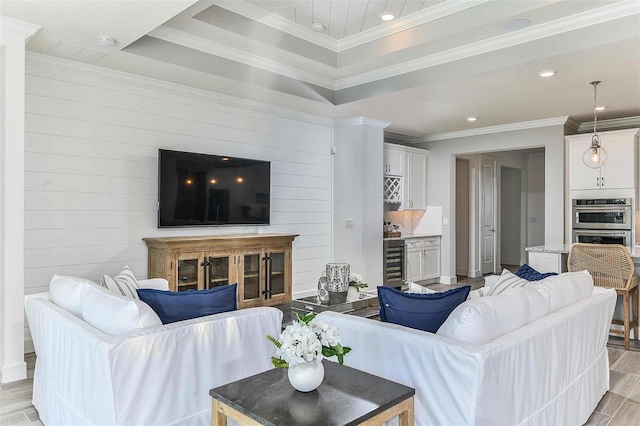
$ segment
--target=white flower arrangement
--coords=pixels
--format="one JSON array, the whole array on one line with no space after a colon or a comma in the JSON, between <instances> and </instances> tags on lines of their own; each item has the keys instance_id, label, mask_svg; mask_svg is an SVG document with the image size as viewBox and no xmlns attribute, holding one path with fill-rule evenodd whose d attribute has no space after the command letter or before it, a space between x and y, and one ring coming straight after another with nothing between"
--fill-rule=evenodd
<instances>
[{"instance_id":1,"label":"white flower arrangement","mask_svg":"<svg viewBox=\"0 0 640 426\"><path fill-rule=\"evenodd\" d=\"M349 280L349 285L356 288L358 292L359 292L361 288L369 287L368 286L368 284L364 282L362 275L355 273L350 273Z\"/></svg>"},{"instance_id":2,"label":"white flower arrangement","mask_svg":"<svg viewBox=\"0 0 640 426\"><path fill-rule=\"evenodd\" d=\"M275 367L284 368L293 367L316 359L320 361L325 357L337 356L338 362L342 365L344 356L352 349L340 345L341 337L335 325L327 323L315 318L315 314L307 314L302 318L298 316L298 320L287 326L277 339L269 335L267 337L277 348L275 357L270 360Z\"/></svg>"}]
</instances>

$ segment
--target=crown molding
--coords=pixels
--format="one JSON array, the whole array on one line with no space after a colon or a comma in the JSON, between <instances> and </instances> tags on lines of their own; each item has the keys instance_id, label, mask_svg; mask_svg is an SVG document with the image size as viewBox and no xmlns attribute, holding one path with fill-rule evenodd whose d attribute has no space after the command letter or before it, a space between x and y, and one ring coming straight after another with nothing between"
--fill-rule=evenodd
<instances>
[{"instance_id":1,"label":"crown molding","mask_svg":"<svg viewBox=\"0 0 640 426\"><path fill-rule=\"evenodd\" d=\"M412 143L419 143L458 138L513 131L562 125L566 124L568 120L569 116L564 116L553 118L501 125L458 131L429 135L425 137L413 139Z\"/></svg>"},{"instance_id":2,"label":"crown molding","mask_svg":"<svg viewBox=\"0 0 640 426\"><path fill-rule=\"evenodd\" d=\"M390 122L374 119L366 117L355 117L357 118L342 119L338 119L334 120L334 127L342 127L363 125L367 125L380 128L385 128L391 124Z\"/></svg>"},{"instance_id":3,"label":"crown molding","mask_svg":"<svg viewBox=\"0 0 640 426\"><path fill-rule=\"evenodd\" d=\"M570 118L568 118L565 124L568 127L573 130L578 131L580 124L572 119Z\"/></svg>"},{"instance_id":4,"label":"crown molding","mask_svg":"<svg viewBox=\"0 0 640 426\"><path fill-rule=\"evenodd\" d=\"M339 90L372 82L447 63L498 50L548 37L640 13L640 3L636 0L623 1L527 28L433 54L414 60L408 61L361 74L336 81L336 90Z\"/></svg>"},{"instance_id":5,"label":"crown molding","mask_svg":"<svg viewBox=\"0 0 640 426\"><path fill-rule=\"evenodd\" d=\"M214 3L218 6L273 28L332 51L336 53L338 48L337 41L324 34L314 32L314 31L301 25L275 14L271 14L258 7L241 0L228 0Z\"/></svg>"},{"instance_id":6,"label":"crown molding","mask_svg":"<svg viewBox=\"0 0 640 426\"><path fill-rule=\"evenodd\" d=\"M26 51L26 62L27 66L33 66L106 81L133 87L160 92L172 95L181 96L185 98L209 102L230 107L240 108L259 112L273 116L297 120L324 126L333 126L333 119L288 109L255 101L240 98L160 80L120 71L51 56L33 52Z\"/></svg>"},{"instance_id":7,"label":"crown molding","mask_svg":"<svg viewBox=\"0 0 640 426\"><path fill-rule=\"evenodd\" d=\"M26 22L6 17L0 15L0 34L4 35L8 35L25 39L25 43L29 40L41 29L40 25L33 24Z\"/></svg>"},{"instance_id":8,"label":"crown molding","mask_svg":"<svg viewBox=\"0 0 640 426\"><path fill-rule=\"evenodd\" d=\"M313 73L275 61L254 55L216 42L165 26L160 26L149 33L148 35L168 42L177 44L237 62L291 78L302 81L335 91L335 84L333 79L323 77Z\"/></svg>"},{"instance_id":9,"label":"crown molding","mask_svg":"<svg viewBox=\"0 0 640 426\"><path fill-rule=\"evenodd\" d=\"M382 25L361 32L337 41L337 53L346 50L404 31L427 23L488 2L490 0L460 0L458 1L445 1L436 5L412 14L405 18L398 19Z\"/></svg>"},{"instance_id":10,"label":"crown molding","mask_svg":"<svg viewBox=\"0 0 640 426\"><path fill-rule=\"evenodd\" d=\"M640 116L634 116L630 117L606 120L601 120L597 122L597 130L609 130L629 128L640 127ZM591 132L593 131L593 121L589 122L582 122L576 130L580 133Z\"/></svg>"}]
</instances>

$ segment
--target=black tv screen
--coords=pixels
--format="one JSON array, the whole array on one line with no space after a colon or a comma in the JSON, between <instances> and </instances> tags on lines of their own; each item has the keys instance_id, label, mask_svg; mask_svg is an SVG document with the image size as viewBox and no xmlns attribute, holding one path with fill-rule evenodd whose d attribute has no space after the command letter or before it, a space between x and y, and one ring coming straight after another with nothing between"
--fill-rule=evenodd
<instances>
[{"instance_id":1,"label":"black tv screen","mask_svg":"<svg viewBox=\"0 0 640 426\"><path fill-rule=\"evenodd\" d=\"M270 162L264 161L223 156L175 151L159 149L158 227L218 226L231 225L268 225L270 216Z\"/></svg>"}]
</instances>

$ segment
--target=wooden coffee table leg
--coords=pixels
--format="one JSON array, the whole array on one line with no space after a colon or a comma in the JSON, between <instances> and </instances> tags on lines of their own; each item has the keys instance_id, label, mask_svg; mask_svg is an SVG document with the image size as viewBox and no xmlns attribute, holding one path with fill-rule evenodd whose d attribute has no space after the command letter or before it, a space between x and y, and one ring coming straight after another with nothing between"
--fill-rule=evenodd
<instances>
[{"instance_id":1,"label":"wooden coffee table leg","mask_svg":"<svg viewBox=\"0 0 640 426\"><path fill-rule=\"evenodd\" d=\"M360 426L378 426L382 423L388 421L397 416L399 417L399 426L414 426L414 398L413 396L396 405L361 423Z\"/></svg>"},{"instance_id":2,"label":"wooden coffee table leg","mask_svg":"<svg viewBox=\"0 0 640 426\"><path fill-rule=\"evenodd\" d=\"M227 418L226 413L222 412L220 403L217 399L213 399L212 404L212 426L227 426Z\"/></svg>"},{"instance_id":3,"label":"wooden coffee table leg","mask_svg":"<svg viewBox=\"0 0 640 426\"><path fill-rule=\"evenodd\" d=\"M410 397L406 411L400 413L399 418L399 426L414 426L414 397Z\"/></svg>"}]
</instances>

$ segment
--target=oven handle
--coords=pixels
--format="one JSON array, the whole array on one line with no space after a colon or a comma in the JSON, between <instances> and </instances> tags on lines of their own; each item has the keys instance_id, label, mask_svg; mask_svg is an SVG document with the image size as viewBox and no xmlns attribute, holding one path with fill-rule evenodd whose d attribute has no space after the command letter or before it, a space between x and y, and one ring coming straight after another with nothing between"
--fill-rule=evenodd
<instances>
[{"instance_id":1,"label":"oven handle","mask_svg":"<svg viewBox=\"0 0 640 426\"><path fill-rule=\"evenodd\" d=\"M632 209L631 206L613 206L609 207L597 206L574 206L574 210L577 214L582 211L589 212L628 212L630 213Z\"/></svg>"},{"instance_id":2,"label":"oven handle","mask_svg":"<svg viewBox=\"0 0 640 426\"><path fill-rule=\"evenodd\" d=\"M592 230L594 229L586 230L582 230L574 229L574 231L573 231L576 235L580 235L584 234L601 236L624 237L628 236L629 231L623 231L619 232L602 230Z\"/></svg>"}]
</instances>

